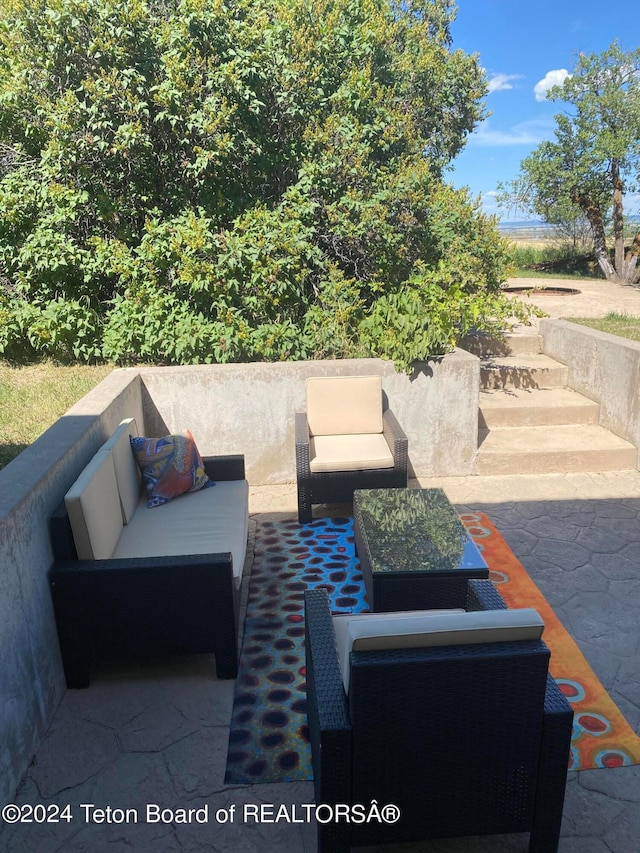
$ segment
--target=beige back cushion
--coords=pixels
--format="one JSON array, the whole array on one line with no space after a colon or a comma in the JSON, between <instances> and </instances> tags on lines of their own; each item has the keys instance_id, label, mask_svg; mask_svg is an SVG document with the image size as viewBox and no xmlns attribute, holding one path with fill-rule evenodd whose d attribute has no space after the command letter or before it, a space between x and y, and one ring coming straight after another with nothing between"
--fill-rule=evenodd
<instances>
[{"instance_id":1,"label":"beige back cushion","mask_svg":"<svg viewBox=\"0 0 640 853\"><path fill-rule=\"evenodd\" d=\"M356 616L336 616L333 621L336 632L336 640L345 690L349 689L349 654L351 650L358 651L412 648L529 640L541 639L544 628L544 624L537 611L531 608L466 612L461 610L439 611L422 611L364 614Z\"/></svg>"},{"instance_id":2,"label":"beige back cushion","mask_svg":"<svg viewBox=\"0 0 640 853\"><path fill-rule=\"evenodd\" d=\"M306 382L306 409L309 428L312 436L325 435L383 433L382 395L381 376L348 376L346 377L309 377Z\"/></svg>"},{"instance_id":3,"label":"beige back cushion","mask_svg":"<svg viewBox=\"0 0 640 853\"><path fill-rule=\"evenodd\" d=\"M106 559L110 558L114 550L123 527L122 511L120 503L112 453L102 447L90 461L65 496L65 502L79 559L83 560Z\"/></svg>"},{"instance_id":4,"label":"beige back cushion","mask_svg":"<svg viewBox=\"0 0 640 853\"><path fill-rule=\"evenodd\" d=\"M136 421L133 417L122 421L110 438L101 448L112 453L124 524L128 524L136 510L140 496L141 486L141 475L130 445L129 436L138 436Z\"/></svg>"}]
</instances>

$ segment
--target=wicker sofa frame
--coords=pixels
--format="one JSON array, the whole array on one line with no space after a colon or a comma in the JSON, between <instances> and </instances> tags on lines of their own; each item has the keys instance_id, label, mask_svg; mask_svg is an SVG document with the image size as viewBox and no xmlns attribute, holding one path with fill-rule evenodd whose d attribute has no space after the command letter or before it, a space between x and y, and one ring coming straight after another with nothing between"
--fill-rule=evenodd
<instances>
[{"instance_id":1,"label":"wicker sofa frame","mask_svg":"<svg viewBox=\"0 0 640 853\"><path fill-rule=\"evenodd\" d=\"M93 560L78 560L67 512L63 502L49 521L54 558L49 579L66 681L69 689L89 686L92 661L100 657L160 656L215 652L217 677L234 679L237 674L240 587L234 583L231 552L224 553L144 558ZM208 476L217 481L244 479L244 456L209 456L203 460Z\"/></svg>"},{"instance_id":2,"label":"wicker sofa frame","mask_svg":"<svg viewBox=\"0 0 640 853\"><path fill-rule=\"evenodd\" d=\"M351 502L355 489L390 488L406 488L408 473L408 438L390 409L383 411L383 434L393 455L394 463L393 468L380 468L352 471L312 472L310 468L310 432L306 412L295 412L295 443L298 510L299 524L305 524L312 521L312 506L317 504Z\"/></svg>"},{"instance_id":3,"label":"wicker sofa frame","mask_svg":"<svg viewBox=\"0 0 640 853\"><path fill-rule=\"evenodd\" d=\"M318 823L318 851L345 853L350 847L456 836L530 832L529 853L556 853L559 839L570 746L573 712L548 671L549 651L542 641L511 642L418 649L351 652L351 686L347 698L340 673L328 597L323 589L305 593L308 711L316 804L394 803L402 811L398 823L333 821ZM469 581L468 610L504 608L504 602L488 580Z\"/></svg>"}]
</instances>

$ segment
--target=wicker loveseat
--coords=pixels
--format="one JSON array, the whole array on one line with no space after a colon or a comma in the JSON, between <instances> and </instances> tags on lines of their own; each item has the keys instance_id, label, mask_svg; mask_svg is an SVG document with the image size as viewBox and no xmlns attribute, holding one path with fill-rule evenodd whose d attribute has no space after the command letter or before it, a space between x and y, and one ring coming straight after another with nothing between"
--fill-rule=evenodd
<instances>
[{"instance_id":1,"label":"wicker loveseat","mask_svg":"<svg viewBox=\"0 0 640 853\"><path fill-rule=\"evenodd\" d=\"M299 523L312 522L312 506L316 504L351 501L355 489L407 487L408 439L392 412L384 406L381 376L337 376L333 377L310 377L306 383L306 411L295 413L295 451Z\"/></svg>"},{"instance_id":2,"label":"wicker loveseat","mask_svg":"<svg viewBox=\"0 0 640 853\"><path fill-rule=\"evenodd\" d=\"M549 651L540 638L542 624L536 611L508 610L489 580L472 580L466 611L435 614L369 614L357 617L331 616L327 592L321 589L305 592L305 614L308 714L316 802L328 806L342 805L342 818L318 823L318 853L346 853L352 847L458 836L530 832L529 853L556 853L559 838L574 713L548 671ZM383 809L388 803L400 808L399 820L348 820L343 808L375 802ZM397 627L408 615L411 631Z\"/></svg>"},{"instance_id":3,"label":"wicker loveseat","mask_svg":"<svg viewBox=\"0 0 640 853\"><path fill-rule=\"evenodd\" d=\"M90 461L50 521L54 561L49 578L67 686L77 688L89 685L91 662L96 657L215 653L217 676L232 679L237 673L239 600L248 529L248 485L244 475L244 456L204 457L204 468L217 485L177 497L164 505L149 509L128 437L138 432L134 420L124 421Z\"/></svg>"}]
</instances>

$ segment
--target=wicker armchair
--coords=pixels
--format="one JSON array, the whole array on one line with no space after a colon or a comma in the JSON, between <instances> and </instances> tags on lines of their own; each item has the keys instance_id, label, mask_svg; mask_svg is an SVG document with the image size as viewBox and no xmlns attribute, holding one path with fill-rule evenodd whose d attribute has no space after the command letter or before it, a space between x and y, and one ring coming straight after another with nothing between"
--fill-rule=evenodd
<instances>
[{"instance_id":1,"label":"wicker armchair","mask_svg":"<svg viewBox=\"0 0 640 853\"><path fill-rule=\"evenodd\" d=\"M312 521L312 508L314 504L352 501L355 489L386 488L407 488L408 439L391 410L383 408L382 379L378 376L309 377L306 387L306 411L295 414L295 444L299 523L304 524Z\"/></svg>"},{"instance_id":2,"label":"wicker armchair","mask_svg":"<svg viewBox=\"0 0 640 853\"><path fill-rule=\"evenodd\" d=\"M401 809L398 822L332 820L318 824L318 851L341 853L352 847L444 837L530 832L529 853L555 853L558 845L569 755L573 712L547 670L549 653L541 639L350 652L349 659L350 680L346 695L327 595L323 589L305 593L308 709L316 803L331 806L338 804L393 804ZM494 591L486 598L489 581L470 581L470 610L501 607Z\"/></svg>"}]
</instances>

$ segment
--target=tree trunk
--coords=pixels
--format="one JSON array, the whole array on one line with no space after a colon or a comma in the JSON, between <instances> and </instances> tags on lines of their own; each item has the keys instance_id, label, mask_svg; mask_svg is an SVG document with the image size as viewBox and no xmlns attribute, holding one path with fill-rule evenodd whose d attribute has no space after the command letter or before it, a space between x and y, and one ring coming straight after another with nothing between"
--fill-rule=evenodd
<instances>
[{"instance_id":1,"label":"tree trunk","mask_svg":"<svg viewBox=\"0 0 640 853\"><path fill-rule=\"evenodd\" d=\"M574 196L574 202L578 204L583 211L590 225L592 233L594 246L594 252L598 263L604 275L607 280L616 280L616 271L609 258L603 219L598 205L594 203L591 198L585 195Z\"/></svg>"},{"instance_id":2,"label":"tree trunk","mask_svg":"<svg viewBox=\"0 0 640 853\"><path fill-rule=\"evenodd\" d=\"M624 261L623 272L625 281L633 284L640 283L640 267L636 266L640 255L640 231L638 231L635 236L630 249Z\"/></svg>"},{"instance_id":3,"label":"tree trunk","mask_svg":"<svg viewBox=\"0 0 640 853\"><path fill-rule=\"evenodd\" d=\"M624 272L625 263L624 250L624 228L623 205L623 187L620 172L619 161L614 158L611 163L611 177L613 189L613 219L614 241L614 264L617 277L622 280L626 279Z\"/></svg>"}]
</instances>

